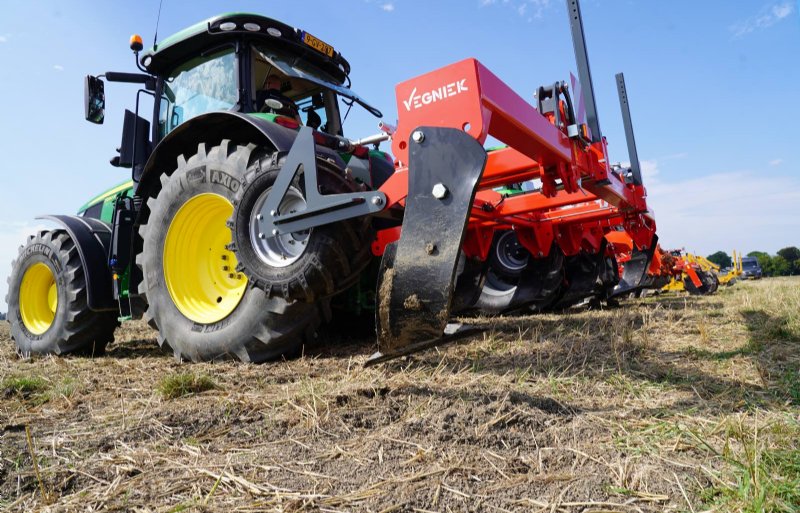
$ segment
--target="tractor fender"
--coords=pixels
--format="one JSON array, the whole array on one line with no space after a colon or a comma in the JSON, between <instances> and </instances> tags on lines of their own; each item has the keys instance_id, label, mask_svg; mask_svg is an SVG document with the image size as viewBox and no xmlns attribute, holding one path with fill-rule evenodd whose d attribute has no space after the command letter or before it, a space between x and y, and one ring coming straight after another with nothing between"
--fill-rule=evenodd
<instances>
[{"instance_id":1,"label":"tractor fender","mask_svg":"<svg viewBox=\"0 0 800 513\"><path fill-rule=\"evenodd\" d=\"M117 310L118 306L113 296L112 279L111 271L107 261L112 232L111 225L97 219L71 215L47 215L36 218L54 222L65 229L75 244L79 255L87 286L87 305L91 311L104 311Z\"/></svg>"},{"instance_id":2,"label":"tractor fender","mask_svg":"<svg viewBox=\"0 0 800 513\"><path fill-rule=\"evenodd\" d=\"M164 173L171 173L176 167L177 158L182 155L188 156L196 153L198 144L205 142L208 148L220 144L222 140L227 139L237 144L268 144L279 152L289 152L297 136L297 131L256 116L230 111L219 111L200 115L184 122L162 139L153 151L143 169L141 177L133 177L136 183L136 195L146 199L161 187L160 176ZM332 159L344 169L344 162L336 152L327 148L318 146L317 154L324 158Z\"/></svg>"}]
</instances>

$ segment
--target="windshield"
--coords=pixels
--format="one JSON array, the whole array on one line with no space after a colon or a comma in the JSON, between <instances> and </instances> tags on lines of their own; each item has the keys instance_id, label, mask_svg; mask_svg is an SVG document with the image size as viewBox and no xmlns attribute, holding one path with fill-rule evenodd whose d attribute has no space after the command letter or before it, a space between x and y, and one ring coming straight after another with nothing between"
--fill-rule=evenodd
<instances>
[{"instance_id":1,"label":"windshield","mask_svg":"<svg viewBox=\"0 0 800 513\"><path fill-rule=\"evenodd\" d=\"M758 262L753 260L746 260L742 262L742 265L744 269L754 269L758 267Z\"/></svg>"},{"instance_id":2,"label":"windshield","mask_svg":"<svg viewBox=\"0 0 800 513\"><path fill-rule=\"evenodd\" d=\"M162 137L186 120L207 112L219 110L229 110L237 104L238 98L235 50L231 47L189 61L174 70L165 81L159 118L159 131Z\"/></svg>"},{"instance_id":3,"label":"windshield","mask_svg":"<svg viewBox=\"0 0 800 513\"><path fill-rule=\"evenodd\" d=\"M268 78L272 74L277 72L292 79L301 79L301 81L293 80L292 83L303 84L304 89L319 91L321 87L335 92L339 95L356 102L377 117L382 117L382 113L376 108L370 105L350 89L338 84L330 75L312 66L301 58L279 50L262 46L255 46L255 68L253 72L257 89L264 88ZM259 77L259 67L263 70ZM259 62L263 65L258 66Z\"/></svg>"}]
</instances>

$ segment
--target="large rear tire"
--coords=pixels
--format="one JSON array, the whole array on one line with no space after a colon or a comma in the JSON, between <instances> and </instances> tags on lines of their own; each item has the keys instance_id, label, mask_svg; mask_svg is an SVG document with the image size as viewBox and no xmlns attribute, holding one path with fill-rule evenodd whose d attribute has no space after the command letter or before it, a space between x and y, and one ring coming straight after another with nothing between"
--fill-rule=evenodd
<instances>
[{"instance_id":1,"label":"large rear tire","mask_svg":"<svg viewBox=\"0 0 800 513\"><path fill-rule=\"evenodd\" d=\"M35 236L30 236L26 244L20 247L18 257L12 264L12 272L8 279L9 290L6 299L8 306L8 320L11 326L11 335L20 354L26 357L33 353L50 354L82 353L90 355L103 354L107 343L113 341L114 330L119 325L116 312L94 312L88 308L86 279L77 248L65 230L39 231Z\"/></svg>"},{"instance_id":2,"label":"large rear tire","mask_svg":"<svg viewBox=\"0 0 800 513\"><path fill-rule=\"evenodd\" d=\"M187 160L180 156L176 172L161 177L162 187L156 197L148 200L149 217L140 229L144 247L136 262L142 267L143 277L140 292L149 304L144 318L159 331L158 344L172 349L176 358L194 361L215 360L234 357L246 362L257 362L296 354L304 344L311 342L320 323L323 304L291 303L279 298L269 298L263 290L252 286L244 275L236 271L236 257L230 249L231 235L226 222L232 213L235 195L241 185L256 146L238 146L226 140L209 149L201 142L196 153Z\"/></svg>"}]
</instances>

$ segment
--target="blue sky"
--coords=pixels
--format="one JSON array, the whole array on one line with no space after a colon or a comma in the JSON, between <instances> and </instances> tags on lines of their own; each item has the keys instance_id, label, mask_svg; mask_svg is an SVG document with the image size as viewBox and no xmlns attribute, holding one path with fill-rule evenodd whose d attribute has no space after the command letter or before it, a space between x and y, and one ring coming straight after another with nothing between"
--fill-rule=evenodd
<instances>
[{"instance_id":1,"label":"blue sky","mask_svg":"<svg viewBox=\"0 0 800 513\"><path fill-rule=\"evenodd\" d=\"M775 251L787 245L800 245L800 170L796 129L800 113L800 28L797 0L701 1L583 0L582 5L602 129L609 141L612 160L626 161L627 157L613 74L625 71L639 152L663 244L708 254L719 249ZM83 75L110 71L135 71L127 42L131 33L140 33L149 47L153 39L158 0L123 2L31 0L22 3L4 0L0 25L0 60L4 69L0 83L0 173L0 310L4 310L6 279L17 247L39 224L32 219L39 214L74 212L86 199L127 177L126 172L106 164L120 142L122 110L133 107L136 88L130 85L108 84L106 124L99 126L83 121ZM394 84L466 57L475 57L528 100L538 86L567 78L575 66L564 0L342 0L335 2L299 1L164 1L159 30L161 39L191 24L219 13L237 10L261 13L304 29L334 45L351 62L353 89L383 111L387 122L396 121ZM354 110L345 126L346 134L356 138L376 132L377 119Z\"/></svg>"}]
</instances>

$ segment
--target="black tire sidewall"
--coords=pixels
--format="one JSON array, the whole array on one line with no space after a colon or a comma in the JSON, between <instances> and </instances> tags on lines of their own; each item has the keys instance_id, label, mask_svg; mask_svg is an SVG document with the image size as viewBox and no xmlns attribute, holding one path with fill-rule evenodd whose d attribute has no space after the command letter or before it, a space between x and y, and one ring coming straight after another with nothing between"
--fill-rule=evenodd
<instances>
[{"instance_id":1,"label":"black tire sidewall","mask_svg":"<svg viewBox=\"0 0 800 513\"><path fill-rule=\"evenodd\" d=\"M68 263L64 255L55 245L51 236L47 239L37 237L28 243L13 266L9 284L8 309L8 321L10 322L12 335L20 352L26 355L33 353L61 353L63 349L59 347L60 337L63 333L66 326L66 314L68 302L67 289L68 278L66 272ZM37 263L43 263L48 267L55 277L58 301L55 316L49 328L43 333L38 335L30 332L23 322L19 306L20 289L25 272Z\"/></svg>"},{"instance_id":2,"label":"black tire sidewall","mask_svg":"<svg viewBox=\"0 0 800 513\"><path fill-rule=\"evenodd\" d=\"M275 357L293 351L296 337L270 339L268 350L252 347L254 333L266 329L263 319L271 313L284 314L297 309L297 305L288 304L280 299L269 299L263 291L255 287L247 286L239 303L228 316L212 324L200 324L186 317L178 310L166 286L163 263L163 247L170 224L178 210L191 198L204 193L218 194L233 203L235 194L241 185L244 169L239 169L227 162L213 162L207 157L205 162L198 165L179 169L171 176L160 193L150 213L147 230L144 238L142 263L145 289L150 311L154 312L162 343L165 339L179 357L194 361L222 359L236 357L244 361L253 361Z\"/></svg>"}]
</instances>

